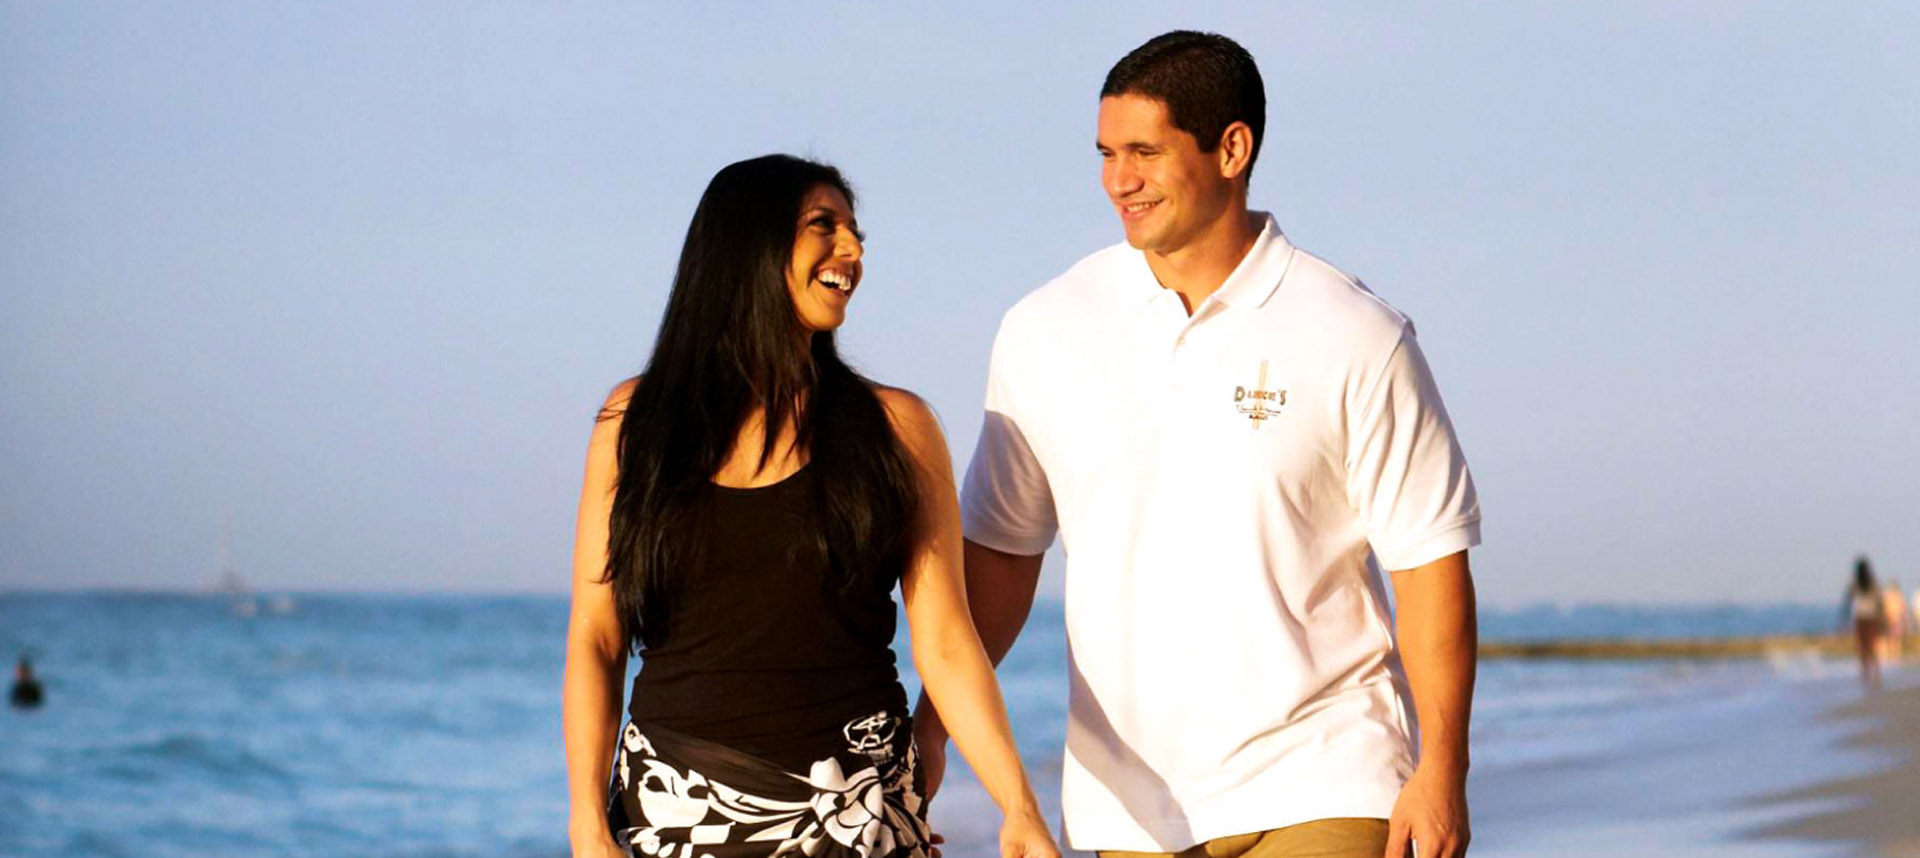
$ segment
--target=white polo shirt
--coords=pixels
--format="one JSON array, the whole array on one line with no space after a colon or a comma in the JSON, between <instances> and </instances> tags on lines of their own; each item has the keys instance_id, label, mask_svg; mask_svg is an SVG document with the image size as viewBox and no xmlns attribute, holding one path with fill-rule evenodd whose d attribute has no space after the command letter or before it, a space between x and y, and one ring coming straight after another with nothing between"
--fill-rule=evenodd
<instances>
[{"instance_id":1,"label":"white polo shirt","mask_svg":"<svg viewBox=\"0 0 1920 858\"><path fill-rule=\"evenodd\" d=\"M1078 849L1177 851L1206 840L1332 817L1387 817L1412 764L1412 713L1399 683L1381 570L1416 567L1478 544L1479 509L1471 478L1410 322L1355 280L1289 243L1269 217L1253 248L1219 290L1188 316L1177 294L1159 285L1141 252L1122 244L1096 252L1007 312L993 348L983 431L965 480L963 514L967 538L1001 551L1038 555L1060 534L1067 557L1065 606L1072 681L1062 800L1068 841Z\"/></svg>"}]
</instances>

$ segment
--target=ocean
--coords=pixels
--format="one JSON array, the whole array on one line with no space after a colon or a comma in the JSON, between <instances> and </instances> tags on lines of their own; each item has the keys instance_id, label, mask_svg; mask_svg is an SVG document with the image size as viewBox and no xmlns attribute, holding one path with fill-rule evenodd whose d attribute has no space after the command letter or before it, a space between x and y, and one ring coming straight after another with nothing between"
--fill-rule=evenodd
<instances>
[{"instance_id":1,"label":"ocean","mask_svg":"<svg viewBox=\"0 0 1920 858\"><path fill-rule=\"evenodd\" d=\"M307 856L389 858L567 855L566 796L558 695L567 607L564 596L322 595L258 598L188 594L0 593L0 658L31 654L48 693L44 708L0 713L0 856ZM1473 720L1475 855L1522 854L1582 826L1652 832L1653 845L1690 841L1702 856L1755 822L1752 799L1872 765L1845 753L1842 732L1813 717L1856 692L1850 663L1795 657L1772 661L1686 662L1483 661ZM1645 637L1824 632L1837 626L1838 606L1546 608L1482 612L1482 638ZM1066 679L1059 604L1042 600L1000 675L1017 736L1043 802L1057 815ZM994 855L995 814L956 756L950 779L933 809L952 858ZM1786 767L1711 751L1716 736L1759 726L1778 732L1769 747L1796 760ZM917 683L904 656L901 672L911 694Z\"/></svg>"}]
</instances>

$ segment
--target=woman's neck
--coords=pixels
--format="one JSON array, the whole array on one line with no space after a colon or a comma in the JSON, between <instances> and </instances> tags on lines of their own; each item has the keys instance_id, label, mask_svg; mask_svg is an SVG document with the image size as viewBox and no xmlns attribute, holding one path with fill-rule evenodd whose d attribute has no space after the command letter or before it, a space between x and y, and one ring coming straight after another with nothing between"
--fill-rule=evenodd
<instances>
[{"instance_id":1,"label":"woman's neck","mask_svg":"<svg viewBox=\"0 0 1920 858\"><path fill-rule=\"evenodd\" d=\"M732 447L720 468L712 477L713 482L730 487L754 487L776 483L791 475L805 465L809 457L797 444L797 435L792 420L787 421L770 445L767 436L766 416L764 408L755 408L743 420Z\"/></svg>"}]
</instances>

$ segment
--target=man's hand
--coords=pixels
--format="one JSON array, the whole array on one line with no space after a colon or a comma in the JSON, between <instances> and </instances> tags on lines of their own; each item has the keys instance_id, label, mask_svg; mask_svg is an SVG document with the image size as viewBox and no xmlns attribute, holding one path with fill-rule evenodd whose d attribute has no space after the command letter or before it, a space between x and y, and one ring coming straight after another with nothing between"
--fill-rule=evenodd
<instances>
[{"instance_id":1,"label":"man's hand","mask_svg":"<svg viewBox=\"0 0 1920 858\"><path fill-rule=\"evenodd\" d=\"M1464 777L1438 771L1423 766L1415 771L1400 793L1391 814L1385 858L1458 858L1465 855L1470 836Z\"/></svg>"}]
</instances>

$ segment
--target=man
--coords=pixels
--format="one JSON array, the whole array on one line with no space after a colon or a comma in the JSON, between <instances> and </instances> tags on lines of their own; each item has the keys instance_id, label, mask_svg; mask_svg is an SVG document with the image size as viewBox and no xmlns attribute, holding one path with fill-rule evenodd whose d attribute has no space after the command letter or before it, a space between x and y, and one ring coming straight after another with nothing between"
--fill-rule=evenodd
<instances>
[{"instance_id":1,"label":"man","mask_svg":"<svg viewBox=\"0 0 1920 858\"><path fill-rule=\"evenodd\" d=\"M1471 479L1410 323L1355 280L1287 242L1268 215L1247 210L1248 181L1264 131L1265 91L1252 58L1229 38L1177 31L1150 40L1114 66L1102 88L1097 135L1104 187L1120 218L1127 242L1093 254L1007 312L993 349L983 431L963 488L968 593L978 629L996 662L1009 649L1030 608L1042 555L1058 531L1067 550L1066 621L1071 664L1070 719L1062 784L1066 835L1072 847L1110 854L1250 855L1457 856L1469 839L1464 787L1476 631L1466 551L1478 542L1479 510ZM945 729L923 699L916 731L932 780L944 766ZM1397 618L1391 627L1381 568L1391 571Z\"/></svg>"},{"instance_id":2,"label":"man","mask_svg":"<svg viewBox=\"0 0 1920 858\"><path fill-rule=\"evenodd\" d=\"M16 679L10 690L10 703L13 707L21 709L30 709L39 707L44 701L44 693L41 683L34 674L30 659L24 655L19 658L16 667Z\"/></svg>"}]
</instances>

